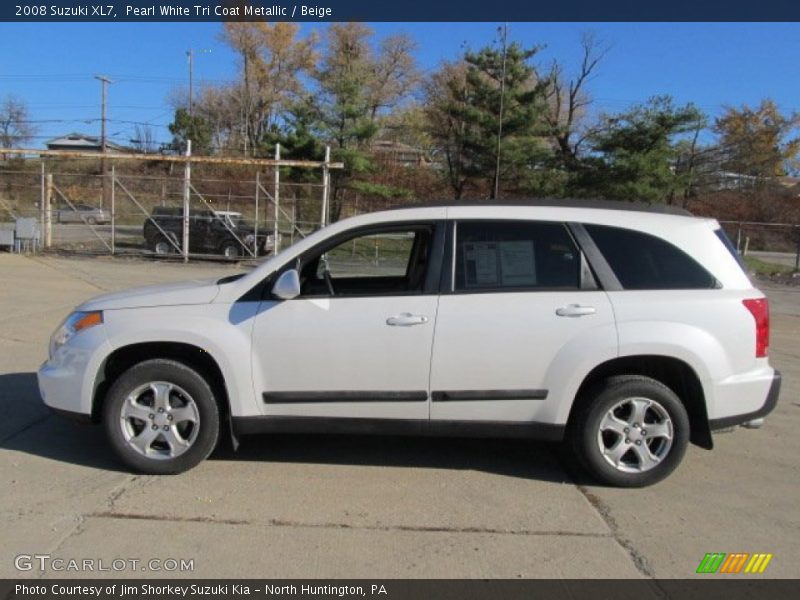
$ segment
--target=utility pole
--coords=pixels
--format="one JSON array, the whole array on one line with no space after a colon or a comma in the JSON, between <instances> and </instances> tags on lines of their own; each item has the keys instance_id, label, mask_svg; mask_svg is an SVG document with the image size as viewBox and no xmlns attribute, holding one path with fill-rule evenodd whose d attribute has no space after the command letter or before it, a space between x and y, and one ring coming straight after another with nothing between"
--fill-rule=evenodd
<instances>
[{"instance_id":1,"label":"utility pole","mask_svg":"<svg viewBox=\"0 0 800 600\"><path fill-rule=\"evenodd\" d=\"M101 150L104 154L106 151L106 115L107 93L107 84L114 83L111 79L101 75L97 75L93 77L101 82Z\"/></svg>"},{"instance_id":2,"label":"utility pole","mask_svg":"<svg viewBox=\"0 0 800 600\"><path fill-rule=\"evenodd\" d=\"M502 35L502 67L501 76L500 99L498 129L497 138L496 159L493 197L494 201L499 199L499 191L500 175L501 159L500 155L501 151L501 143L503 119L506 75L507 55L507 40L508 26L506 22L502 28L498 28Z\"/></svg>"},{"instance_id":3,"label":"utility pole","mask_svg":"<svg viewBox=\"0 0 800 600\"><path fill-rule=\"evenodd\" d=\"M188 103L188 109L190 118L193 114L193 51L191 48L186 52L188 59L189 84Z\"/></svg>"},{"instance_id":4,"label":"utility pole","mask_svg":"<svg viewBox=\"0 0 800 600\"><path fill-rule=\"evenodd\" d=\"M114 82L106 76L100 75L93 77L101 82L101 152L103 156L101 159L102 185L101 209L106 203L108 192L106 179L106 162L105 155L107 151L106 122L107 85Z\"/></svg>"},{"instance_id":5,"label":"utility pole","mask_svg":"<svg viewBox=\"0 0 800 600\"><path fill-rule=\"evenodd\" d=\"M191 47L186 53L188 60L189 91L188 92L188 108L189 116L193 116L193 58L196 51L201 53L206 52L211 53L210 49L193 50Z\"/></svg>"}]
</instances>

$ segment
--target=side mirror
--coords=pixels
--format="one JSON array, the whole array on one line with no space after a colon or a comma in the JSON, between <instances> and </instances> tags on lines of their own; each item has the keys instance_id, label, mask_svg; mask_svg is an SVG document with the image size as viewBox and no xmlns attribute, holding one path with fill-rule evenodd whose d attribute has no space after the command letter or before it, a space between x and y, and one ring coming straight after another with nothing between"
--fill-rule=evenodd
<instances>
[{"instance_id":1,"label":"side mirror","mask_svg":"<svg viewBox=\"0 0 800 600\"><path fill-rule=\"evenodd\" d=\"M271 291L272 295L280 299L285 300L292 299L300 295L301 291L298 271L295 269L289 269L280 275L273 287Z\"/></svg>"}]
</instances>

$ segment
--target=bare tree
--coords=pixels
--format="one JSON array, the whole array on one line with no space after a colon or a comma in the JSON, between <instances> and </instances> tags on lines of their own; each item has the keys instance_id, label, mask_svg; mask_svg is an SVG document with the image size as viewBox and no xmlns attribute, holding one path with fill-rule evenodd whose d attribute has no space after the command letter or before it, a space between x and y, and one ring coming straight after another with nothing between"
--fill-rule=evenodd
<instances>
[{"instance_id":1,"label":"bare tree","mask_svg":"<svg viewBox=\"0 0 800 600\"><path fill-rule=\"evenodd\" d=\"M376 119L381 109L391 108L407 96L410 91L419 83L419 75L413 53L416 48L416 42L407 35L399 34L386 38L381 42L378 54L372 66L372 75L367 82L368 94L371 105L370 113L372 120Z\"/></svg>"},{"instance_id":2,"label":"bare tree","mask_svg":"<svg viewBox=\"0 0 800 600\"><path fill-rule=\"evenodd\" d=\"M555 152L562 166L569 170L577 167L581 147L587 138L589 131L584 125L586 110L592 101L586 90L586 86L608 49L602 45L592 33L585 33L581 38L582 56L580 67L575 77L567 81L562 63L554 62L550 74L551 81L549 102L550 106L546 119L555 143Z\"/></svg>"},{"instance_id":3,"label":"bare tree","mask_svg":"<svg viewBox=\"0 0 800 600\"><path fill-rule=\"evenodd\" d=\"M313 33L303 38L298 37L299 29L298 24L281 22L273 24L261 22L226 22L220 38L241 56L241 81L237 95L239 111L244 128L245 154L249 151L257 153L269 132L277 122L280 114L303 90L302 75L312 71L316 60L315 45L317 35Z\"/></svg>"},{"instance_id":4,"label":"bare tree","mask_svg":"<svg viewBox=\"0 0 800 600\"><path fill-rule=\"evenodd\" d=\"M4 100L0 106L0 147L9 148L19 146L31 140L36 133L37 129L30 119L27 107L22 100L12 95L8 95Z\"/></svg>"},{"instance_id":5,"label":"bare tree","mask_svg":"<svg viewBox=\"0 0 800 600\"><path fill-rule=\"evenodd\" d=\"M157 144L154 131L150 125L144 124L136 124L134 130L134 137L131 142L136 150L143 153L152 153L156 151Z\"/></svg>"}]
</instances>

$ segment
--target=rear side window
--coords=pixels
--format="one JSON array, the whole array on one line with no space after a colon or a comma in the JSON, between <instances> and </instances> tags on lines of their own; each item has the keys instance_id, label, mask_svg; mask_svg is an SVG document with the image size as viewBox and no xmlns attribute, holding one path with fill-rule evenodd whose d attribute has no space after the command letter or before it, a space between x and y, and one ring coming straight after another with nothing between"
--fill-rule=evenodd
<instances>
[{"instance_id":1,"label":"rear side window","mask_svg":"<svg viewBox=\"0 0 800 600\"><path fill-rule=\"evenodd\" d=\"M716 279L692 258L675 246L658 237L628 229L594 225L584 225L586 229L605 258L624 289L639 290L684 289L707 289L717 287Z\"/></svg>"},{"instance_id":2,"label":"rear side window","mask_svg":"<svg viewBox=\"0 0 800 600\"><path fill-rule=\"evenodd\" d=\"M581 278L581 255L563 224L528 222L467 221L456 224L455 291L476 291L487 290L508 291L524 289L579 289Z\"/></svg>"}]
</instances>

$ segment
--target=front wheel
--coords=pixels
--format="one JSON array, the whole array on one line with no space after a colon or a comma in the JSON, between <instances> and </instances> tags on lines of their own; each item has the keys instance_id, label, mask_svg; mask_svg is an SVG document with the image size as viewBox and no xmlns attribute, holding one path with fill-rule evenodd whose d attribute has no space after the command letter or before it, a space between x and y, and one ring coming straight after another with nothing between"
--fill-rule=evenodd
<instances>
[{"instance_id":1,"label":"front wheel","mask_svg":"<svg viewBox=\"0 0 800 600\"><path fill-rule=\"evenodd\" d=\"M174 251L174 247L171 242L166 238L161 236L156 239L152 245L153 250L156 254L163 255L170 254Z\"/></svg>"},{"instance_id":2,"label":"front wheel","mask_svg":"<svg viewBox=\"0 0 800 600\"><path fill-rule=\"evenodd\" d=\"M610 378L594 391L578 414L571 431L571 442L578 459L593 477L606 484L622 487L641 487L653 484L667 477L681 462L689 441L690 425L686 409L672 390L658 381L647 377L630 375Z\"/></svg>"},{"instance_id":3,"label":"front wheel","mask_svg":"<svg viewBox=\"0 0 800 600\"><path fill-rule=\"evenodd\" d=\"M164 359L153 359L137 364L122 374L111 387L104 403L103 420L107 437L115 453L126 465L139 472L149 474L173 474L185 471L195 466L207 457L215 447L219 433L219 409L212 390L206 380L193 369L176 361Z\"/></svg>"}]
</instances>

